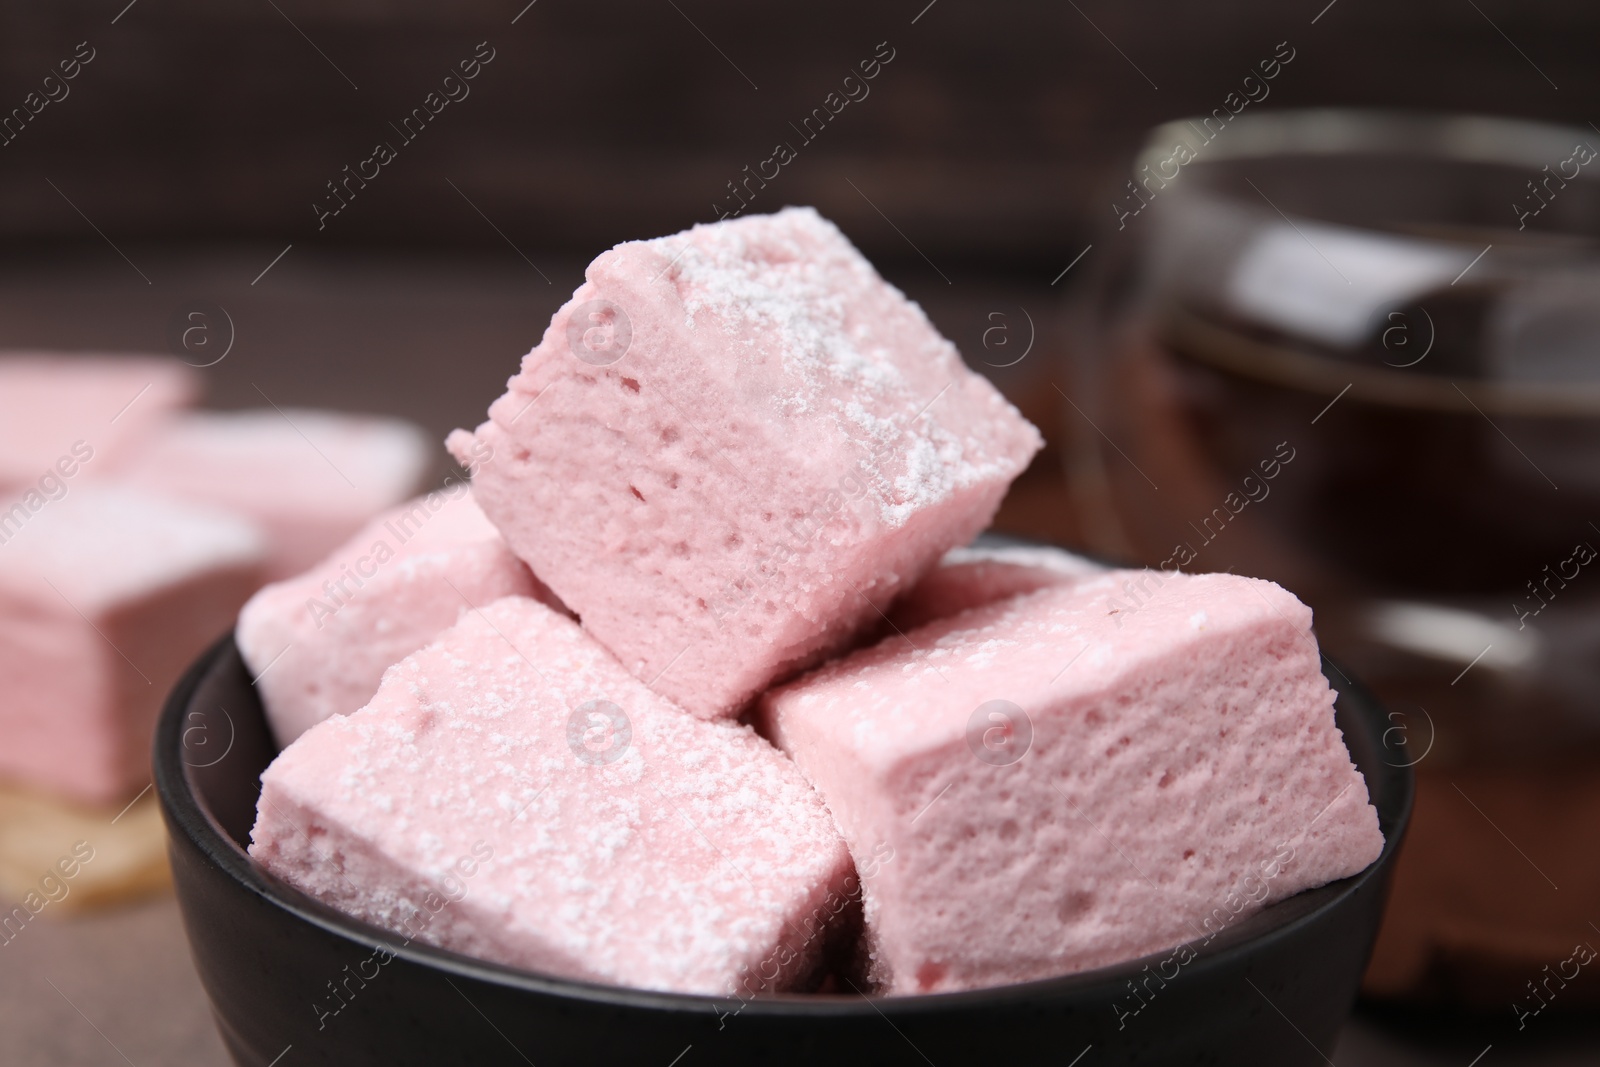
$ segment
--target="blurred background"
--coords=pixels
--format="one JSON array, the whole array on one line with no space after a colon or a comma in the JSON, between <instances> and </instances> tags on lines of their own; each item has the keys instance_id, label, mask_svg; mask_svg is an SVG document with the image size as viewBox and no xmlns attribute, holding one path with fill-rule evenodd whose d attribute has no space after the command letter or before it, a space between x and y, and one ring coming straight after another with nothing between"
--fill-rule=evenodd
<instances>
[{"instance_id":1,"label":"blurred background","mask_svg":"<svg viewBox=\"0 0 1600 1067\"><path fill-rule=\"evenodd\" d=\"M996 526L1137 565L1160 566L1188 543L1186 568L1273 576L1314 604L1323 643L1395 708L1394 760L1417 765L1419 805L1364 1001L1333 1059L1346 1064L1600 1063L1600 982L1587 973L1534 1003L1532 987L1582 943L1600 943L1597 577L1561 568L1600 537L1591 450L1600 439L1599 373L1586 345L1600 327L1589 261L1600 227L1592 144L1600 147L1591 55L1600 9L1568 0L1141 4L897 0L880 4L526 0L120 0L29 5L0 2L0 348L152 353L200 364L185 323L228 355L200 372L210 407L308 406L404 416L434 437L475 422L600 250L735 213L810 203L835 222L1045 433L1051 444L1011 493ZM170 898L52 923L0 949L0 1062L40 1062L222 1063ZM1543 123L1454 125L1414 117L1449 113ZM1262 465L1284 443L1293 454L1262 492ZM1305 109L1381 109L1398 120Z\"/></svg>"}]
</instances>

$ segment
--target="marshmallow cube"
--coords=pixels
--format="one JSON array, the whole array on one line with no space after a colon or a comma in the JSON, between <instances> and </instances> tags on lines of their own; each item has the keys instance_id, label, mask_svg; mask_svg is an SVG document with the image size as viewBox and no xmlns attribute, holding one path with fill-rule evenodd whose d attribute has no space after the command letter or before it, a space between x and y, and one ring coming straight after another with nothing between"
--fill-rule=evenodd
<instances>
[{"instance_id":1,"label":"marshmallow cube","mask_svg":"<svg viewBox=\"0 0 1600 1067\"><path fill-rule=\"evenodd\" d=\"M1361 871L1378 857L1384 844L1367 790L1341 739L1306 607L1276 584L1228 575L1161 575L1151 595L1130 609L1121 582L1150 572L1116 571L967 611L835 662L763 697L758 725L793 757L824 797L858 860L887 848L893 855L865 885L865 912L875 975L892 994L934 992L996 985L1076 972L1207 939L1222 927L1270 902Z\"/></svg>"},{"instance_id":2,"label":"marshmallow cube","mask_svg":"<svg viewBox=\"0 0 1600 1067\"><path fill-rule=\"evenodd\" d=\"M361 709L377 691L383 672L454 624L461 613L510 595L534 596L557 608L560 604L508 548L460 482L457 489L419 497L376 518L312 570L261 589L242 609L235 635L244 661L257 681L270 726L281 748L324 718Z\"/></svg>"},{"instance_id":3,"label":"marshmallow cube","mask_svg":"<svg viewBox=\"0 0 1600 1067\"><path fill-rule=\"evenodd\" d=\"M573 621L532 599L510 596L473 613L388 672L369 706L326 720L301 735L265 772L250 853L276 876L358 918L443 948L543 973L618 985L739 997L804 985L816 971L853 879L851 860L823 804L791 762L746 726L691 717L642 685Z\"/></svg>"},{"instance_id":4,"label":"marshmallow cube","mask_svg":"<svg viewBox=\"0 0 1600 1067\"><path fill-rule=\"evenodd\" d=\"M179 676L209 643L228 629L239 607L260 583L266 542L256 526L228 514L126 488L84 482L30 516L22 527L0 532L0 676L6 684L0 708L0 774L91 804L115 802L150 782L149 747L159 708ZM186 737L186 758L203 761L229 744L227 724L218 719Z\"/></svg>"},{"instance_id":5,"label":"marshmallow cube","mask_svg":"<svg viewBox=\"0 0 1600 1067\"><path fill-rule=\"evenodd\" d=\"M633 674L691 712L709 717L737 714L762 688L842 647L948 550L986 527L1007 487L1042 444L1036 431L986 380L971 372L917 306L882 279L837 229L808 208L703 225L669 238L622 244L599 257L474 434L456 430L447 443L461 463L473 465L475 497L512 546Z\"/></svg>"},{"instance_id":6,"label":"marshmallow cube","mask_svg":"<svg viewBox=\"0 0 1600 1067\"><path fill-rule=\"evenodd\" d=\"M286 578L306 571L378 514L418 492L431 464L432 448L419 428L403 420L310 410L269 408L249 411L184 413L160 429L127 472L128 480L157 492L231 510L255 520L270 537L269 579Z\"/></svg>"},{"instance_id":7,"label":"marshmallow cube","mask_svg":"<svg viewBox=\"0 0 1600 1067\"><path fill-rule=\"evenodd\" d=\"M133 356L20 353L0 357L0 500L19 495L16 491L32 487L48 497L53 483L118 473L131 461L175 412L193 402L199 390L195 372L172 359Z\"/></svg>"}]
</instances>

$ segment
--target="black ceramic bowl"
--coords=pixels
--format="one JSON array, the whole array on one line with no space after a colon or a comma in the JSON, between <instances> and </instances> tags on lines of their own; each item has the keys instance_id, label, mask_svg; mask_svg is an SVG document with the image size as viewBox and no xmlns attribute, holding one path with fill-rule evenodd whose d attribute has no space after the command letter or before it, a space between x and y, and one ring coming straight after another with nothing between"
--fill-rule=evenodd
<instances>
[{"instance_id":1,"label":"black ceramic bowl","mask_svg":"<svg viewBox=\"0 0 1600 1067\"><path fill-rule=\"evenodd\" d=\"M276 753L252 682L230 636L213 647L180 682L163 713L155 743L155 779L167 821L177 893L196 963L226 1044L240 1065L528 1065L627 1064L648 1067L703 1067L710 1064L883 1065L1049 1064L1053 1067L1102 1067L1113 1064L1321 1065L1348 1013L1377 931L1392 862L1410 813L1412 772L1384 761L1385 718L1370 696L1333 671L1339 725L1369 787L1387 843L1379 861L1355 877L1292 897L1226 929L1169 981L1135 1001L1129 985L1171 954L1060 978L972 992L897 998L783 995L739 1001L610 987L528 973L416 944L397 948L395 936L335 911L266 874L246 854L262 772Z\"/></svg>"}]
</instances>

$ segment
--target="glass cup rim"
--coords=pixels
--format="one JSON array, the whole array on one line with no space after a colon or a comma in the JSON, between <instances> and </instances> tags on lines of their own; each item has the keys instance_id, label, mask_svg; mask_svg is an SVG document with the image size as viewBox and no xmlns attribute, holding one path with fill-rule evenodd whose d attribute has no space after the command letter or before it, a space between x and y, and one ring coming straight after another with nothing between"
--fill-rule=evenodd
<instances>
[{"instance_id":1,"label":"glass cup rim","mask_svg":"<svg viewBox=\"0 0 1600 1067\"><path fill-rule=\"evenodd\" d=\"M1589 134L1578 127L1541 121L1458 113L1348 108L1275 109L1231 116L1224 136L1206 139L1200 130L1208 115L1176 119L1150 129L1131 167L1133 176L1170 159L1181 144L1194 154L1183 169L1204 169L1251 159L1381 156L1472 165L1540 168ZM1600 416L1600 386L1555 382L1461 382L1389 368L1348 366L1321 359L1291 344L1253 336L1180 309L1169 309L1154 323L1157 340L1178 343L1201 362L1217 369L1322 397L1349 392L1352 399L1381 406L1463 413L1488 412L1513 417L1586 419Z\"/></svg>"},{"instance_id":2,"label":"glass cup rim","mask_svg":"<svg viewBox=\"0 0 1600 1067\"><path fill-rule=\"evenodd\" d=\"M1132 167L1134 174L1169 157L1180 142L1195 153L1194 166L1263 157L1390 155L1463 163L1539 167L1550 161L1551 153L1569 151L1574 139L1591 136L1580 127L1543 121L1461 113L1349 108L1275 109L1231 116L1226 130L1230 137L1204 138L1199 129L1212 115L1184 117L1155 126L1146 134Z\"/></svg>"}]
</instances>

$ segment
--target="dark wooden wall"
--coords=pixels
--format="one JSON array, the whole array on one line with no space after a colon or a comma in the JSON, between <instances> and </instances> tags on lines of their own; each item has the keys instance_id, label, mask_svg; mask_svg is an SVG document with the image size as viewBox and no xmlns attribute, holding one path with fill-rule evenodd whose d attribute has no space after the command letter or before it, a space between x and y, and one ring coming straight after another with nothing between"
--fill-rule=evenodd
<instances>
[{"instance_id":1,"label":"dark wooden wall","mask_svg":"<svg viewBox=\"0 0 1600 1067\"><path fill-rule=\"evenodd\" d=\"M1225 0L1139 3L946 0L739 2L732 0L539 0L512 25L525 0L135 0L7 0L0 4L0 114L9 113L85 40L95 59L0 152L0 233L10 242L98 240L84 216L118 242L248 239L304 243L485 247L503 242L467 198L518 246L587 255L618 240L707 220L745 164L757 165L861 61L887 40L896 57L758 197L751 209L810 202L836 218L875 255L915 258L898 229L936 264L958 259L982 270L1062 266L1109 212L1107 186L1150 124L1215 107L1282 40L1297 56L1273 83L1269 105L1370 104L1600 121L1594 67L1600 6L1572 0L1335 0ZM452 104L320 233L312 205L343 167L363 159L482 40L496 51L463 100Z\"/></svg>"}]
</instances>

